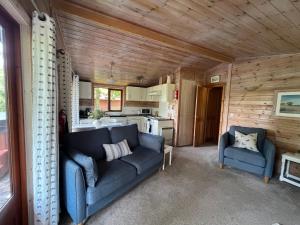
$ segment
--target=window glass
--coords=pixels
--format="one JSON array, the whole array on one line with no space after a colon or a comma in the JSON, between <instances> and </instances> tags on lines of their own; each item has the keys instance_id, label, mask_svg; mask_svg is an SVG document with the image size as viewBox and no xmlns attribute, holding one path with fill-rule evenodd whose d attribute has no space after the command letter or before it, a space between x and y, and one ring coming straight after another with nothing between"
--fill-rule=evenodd
<instances>
[{"instance_id":1,"label":"window glass","mask_svg":"<svg viewBox=\"0 0 300 225\"><path fill-rule=\"evenodd\" d=\"M5 68L6 56L4 53L5 42L4 41L3 34L4 30L0 25L0 209L7 202L12 195L11 185L12 185L11 181L10 172L10 151L8 141L8 135L7 112L7 103L6 98L7 100L6 79Z\"/></svg>"},{"instance_id":2,"label":"window glass","mask_svg":"<svg viewBox=\"0 0 300 225\"><path fill-rule=\"evenodd\" d=\"M110 90L110 110L113 111L118 111L122 110L122 91L120 90Z\"/></svg>"},{"instance_id":3,"label":"window glass","mask_svg":"<svg viewBox=\"0 0 300 225\"><path fill-rule=\"evenodd\" d=\"M94 91L94 99L95 99L94 103L95 109L100 109L102 111L108 111L109 109L109 102L108 89L106 88L95 88Z\"/></svg>"},{"instance_id":4,"label":"window glass","mask_svg":"<svg viewBox=\"0 0 300 225\"><path fill-rule=\"evenodd\" d=\"M122 111L122 90L118 89L113 89L102 87L95 87L94 90L94 107L95 109L99 109L102 111Z\"/></svg>"}]
</instances>

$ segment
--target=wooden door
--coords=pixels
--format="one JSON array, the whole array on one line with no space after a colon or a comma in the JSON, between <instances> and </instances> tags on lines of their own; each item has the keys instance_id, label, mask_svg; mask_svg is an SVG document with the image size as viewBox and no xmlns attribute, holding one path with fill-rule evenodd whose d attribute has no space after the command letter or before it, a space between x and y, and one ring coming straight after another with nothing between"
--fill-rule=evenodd
<instances>
[{"instance_id":1,"label":"wooden door","mask_svg":"<svg viewBox=\"0 0 300 225\"><path fill-rule=\"evenodd\" d=\"M181 81L180 94L180 103L179 120L178 129L177 142L177 146L183 146L192 145L193 143L194 122L195 106L196 85L194 80L188 80L182 79Z\"/></svg>"},{"instance_id":2,"label":"wooden door","mask_svg":"<svg viewBox=\"0 0 300 225\"><path fill-rule=\"evenodd\" d=\"M19 26L0 6L0 224L10 224L12 225L27 224L27 221L21 221L21 207L22 201L26 201L26 199L21 198L21 190L26 192L26 183L21 188L21 174L25 173L25 171L20 172L20 161L25 159L20 157L20 153L23 145L21 140L21 136L24 137L22 124L23 124L22 104L20 91L21 87L20 66L20 52L19 45L20 41L19 34Z\"/></svg>"},{"instance_id":3,"label":"wooden door","mask_svg":"<svg viewBox=\"0 0 300 225\"><path fill-rule=\"evenodd\" d=\"M204 140L207 144L207 142L216 144L218 143L219 135L219 130L221 114L222 100L223 87L212 87L214 88L209 88L207 106L206 120L205 131L205 136Z\"/></svg>"},{"instance_id":4,"label":"wooden door","mask_svg":"<svg viewBox=\"0 0 300 225\"><path fill-rule=\"evenodd\" d=\"M199 146L205 143L205 128L206 116L207 106L208 92L208 88L206 87L197 86L196 99L195 113L194 128L194 133L193 146Z\"/></svg>"}]
</instances>

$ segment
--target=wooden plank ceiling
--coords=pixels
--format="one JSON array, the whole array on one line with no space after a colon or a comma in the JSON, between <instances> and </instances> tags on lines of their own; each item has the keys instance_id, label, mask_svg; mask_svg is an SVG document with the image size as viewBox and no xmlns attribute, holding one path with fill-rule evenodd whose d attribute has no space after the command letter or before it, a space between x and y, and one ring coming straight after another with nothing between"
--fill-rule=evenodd
<instances>
[{"instance_id":1,"label":"wooden plank ceiling","mask_svg":"<svg viewBox=\"0 0 300 225\"><path fill-rule=\"evenodd\" d=\"M217 0L203 0L199 1L187 0L97 0L93 1L83 0L68 0L71 2L96 11L149 29L178 39L191 44L198 45L235 58L300 52L300 1L296 0L229 0L225 1ZM115 77L124 83L132 83L136 81L136 77L141 75L145 77L145 84L150 83L160 76L172 72L179 66L191 66L204 71L219 63L206 57L202 57L195 53L184 51L172 46L168 46L158 41L110 28L99 23L57 9L58 16L62 29L65 43L72 56L74 70L78 71L80 75L98 82L105 82L109 72L109 62L115 61L113 72Z\"/></svg>"}]
</instances>

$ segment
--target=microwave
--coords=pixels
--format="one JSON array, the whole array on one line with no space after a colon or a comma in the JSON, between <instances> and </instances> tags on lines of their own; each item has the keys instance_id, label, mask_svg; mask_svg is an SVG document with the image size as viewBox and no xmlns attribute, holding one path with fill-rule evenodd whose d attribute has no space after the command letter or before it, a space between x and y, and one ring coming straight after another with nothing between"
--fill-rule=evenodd
<instances>
[{"instance_id":1,"label":"microwave","mask_svg":"<svg viewBox=\"0 0 300 225\"><path fill-rule=\"evenodd\" d=\"M141 108L141 114L151 114L151 109L147 108L143 108L142 110Z\"/></svg>"}]
</instances>

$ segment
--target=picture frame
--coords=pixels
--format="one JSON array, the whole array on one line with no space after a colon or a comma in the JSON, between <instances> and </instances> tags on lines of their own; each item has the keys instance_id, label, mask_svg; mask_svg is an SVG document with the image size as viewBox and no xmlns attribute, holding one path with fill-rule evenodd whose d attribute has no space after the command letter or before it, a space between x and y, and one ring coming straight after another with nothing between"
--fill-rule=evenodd
<instances>
[{"instance_id":1,"label":"picture frame","mask_svg":"<svg viewBox=\"0 0 300 225\"><path fill-rule=\"evenodd\" d=\"M298 91L278 91L276 97L276 103L275 114L276 116L287 117L293 117L300 118L300 90Z\"/></svg>"},{"instance_id":2,"label":"picture frame","mask_svg":"<svg viewBox=\"0 0 300 225\"><path fill-rule=\"evenodd\" d=\"M220 82L220 76L218 75L213 75L215 76L211 76L210 79L210 83L216 83Z\"/></svg>"}]
</instances>

